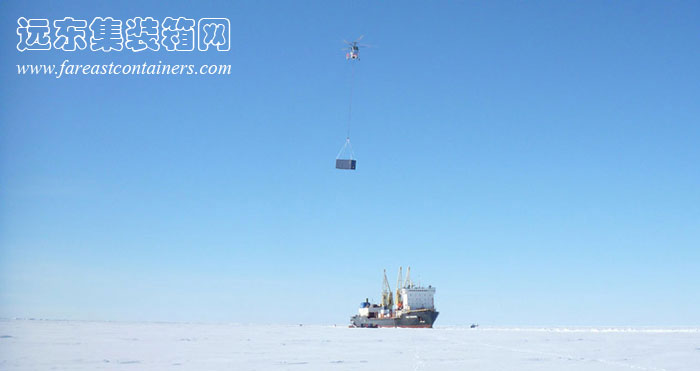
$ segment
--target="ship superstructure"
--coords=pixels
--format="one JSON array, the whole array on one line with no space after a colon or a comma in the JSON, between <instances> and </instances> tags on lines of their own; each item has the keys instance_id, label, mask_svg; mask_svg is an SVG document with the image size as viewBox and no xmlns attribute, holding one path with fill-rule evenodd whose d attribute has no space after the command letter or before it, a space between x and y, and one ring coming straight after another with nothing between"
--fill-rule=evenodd
<instances>
[{"instance_id":1,"label":"ship superstructure","mask_svg":"<svg viewBox=\"0 0 700 371\"><path fill-rule=\"evenodd\" d=\"M410 267L407 267L406 279L402 281L402 271L400 267L397 282L397 289L394 294L389 285L385 269L381 300L381 304L370 303L368 299L361 303L357 315L351 317L351 326L356 327L422 327L431 328L439 313L435 310L434 297L436 289L432 286L424 287L412 283L410 276Z\"/></svg>"}]
</instances>

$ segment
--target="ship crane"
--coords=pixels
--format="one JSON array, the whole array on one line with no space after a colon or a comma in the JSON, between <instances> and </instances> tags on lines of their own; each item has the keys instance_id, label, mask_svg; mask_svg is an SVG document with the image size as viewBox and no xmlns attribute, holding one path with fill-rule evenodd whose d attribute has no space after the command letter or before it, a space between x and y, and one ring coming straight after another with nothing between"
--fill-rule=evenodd
<instances>
[{"instance_id":1,"label":"ship crane","mask_svg":"<svg viewBox=\"0 0 700 371\"><path fill-rule=\"evenodd\" d=\"M403 286L402 279L402 267L400 267L398 273L398 275L396 287L396 296L395 300L396 304L396 308L397 310L401 310L403 308L403 304L401 294L401 290Z\"/></svg>"},{"instance_id":2,"label":"ship crane","mask_svg":"<svg viewBox=\"0 0 700 371\"><path fill-rule=\"evenodd\" d=\"M390 288L388 280L386 274L386 270L384 270L384 277L382 293L382 301L381 303L383 308L391 308L393 305L393 297L391 288Z\"/></svg>"},{"instance_id":3,"label":"ship crane","mask_svg":"<svg viewBox=\"0 0 700 371\"><path fill-rule=\"evenodd\" d=\"M409 289L413 287L413 284L410 277L410 265L407 269L406 278L404 282L404 286L402 287Z\"/></svg>"}]
</instances>

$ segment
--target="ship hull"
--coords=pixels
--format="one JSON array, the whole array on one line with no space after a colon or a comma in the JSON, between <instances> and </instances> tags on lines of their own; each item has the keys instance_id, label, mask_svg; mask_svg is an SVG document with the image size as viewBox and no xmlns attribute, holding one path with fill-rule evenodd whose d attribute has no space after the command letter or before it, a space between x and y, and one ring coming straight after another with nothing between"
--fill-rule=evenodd
<instances>
[{"instance_id":1,"label":"ship hull","mask_svg":"<svg viewBox=\"0 0 700 371\"><path fill-rule=\"evenodd\" d=\"M434 323L438 316L439 312L432 310L424 310L405 313L398 317L386 318L370 318L358 315L351 317L351 323L353 327L371 328L384 327L426 328L432 328Z\"/></svg>"}]
</instances>

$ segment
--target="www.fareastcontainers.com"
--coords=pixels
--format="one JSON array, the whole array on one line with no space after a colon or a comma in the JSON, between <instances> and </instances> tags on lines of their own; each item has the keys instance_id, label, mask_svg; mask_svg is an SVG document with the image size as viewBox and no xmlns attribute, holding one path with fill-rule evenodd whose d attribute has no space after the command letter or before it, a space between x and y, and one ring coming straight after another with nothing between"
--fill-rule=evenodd
<instances>
[{"instance_id":1,"label":"www.fareastcontainers.com","mask_svg":"<svg viewBox=\"0 0 700 371\"><path fill-rule=\"evenodd\" d=\"M68 60L64 60L60 65L52 64L32 64L16 65L18 75L54 75L57 79L64 76L85 75L136 75L140 76L163 75L231 75L231 64L203 64L199 65L187 64L163 64L160 60L157 64L145 62L142 64L116 64L112 62L109 64L71 64Z\"/></svg>"}]
</instances>

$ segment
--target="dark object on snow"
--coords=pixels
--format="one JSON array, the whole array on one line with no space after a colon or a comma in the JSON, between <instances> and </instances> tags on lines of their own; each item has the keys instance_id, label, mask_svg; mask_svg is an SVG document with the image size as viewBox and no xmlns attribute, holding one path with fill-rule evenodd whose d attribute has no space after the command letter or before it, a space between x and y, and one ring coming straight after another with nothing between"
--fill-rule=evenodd
<instances>
[{"instance_id":1,"label":"dark object on snow","mask_svg":"<svg viewBox=\"0 0 700 371\"><path fill-rule=\"evenodd\" d=\"M471 324L470 328L473 328L471 329L476 328L480 325L476 324Z\"/></svg>"},{"instance_id":2,"label":"dark object on snow","mask_svg":"<svg viewBox=\"0 0 700 371\"><path fill-rule=\"evenodd\" d=\"M356 160L352 159L336 159L336 169L355 170L356 168Z\"/></svg>"}]
</instances>

